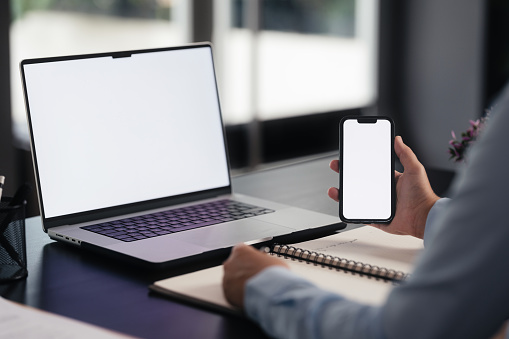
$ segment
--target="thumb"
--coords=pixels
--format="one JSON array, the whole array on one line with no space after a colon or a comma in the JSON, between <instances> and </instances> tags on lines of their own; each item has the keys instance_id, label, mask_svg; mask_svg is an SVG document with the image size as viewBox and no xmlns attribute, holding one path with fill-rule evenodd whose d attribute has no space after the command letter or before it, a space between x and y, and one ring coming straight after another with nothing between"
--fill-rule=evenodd
<instances>
[{"instance_id":1,"label":"thumb","mask_svg":"<svg viewBox=\"0 0 509 339\"><path fill-rule=\"evenodd\" d=\"M405 144L400 136L396 136L395 140L394 145L395 152L405 170L405 171L413 172L421 170L421 165L413 151Z\"/></svg>"}]
</instances>

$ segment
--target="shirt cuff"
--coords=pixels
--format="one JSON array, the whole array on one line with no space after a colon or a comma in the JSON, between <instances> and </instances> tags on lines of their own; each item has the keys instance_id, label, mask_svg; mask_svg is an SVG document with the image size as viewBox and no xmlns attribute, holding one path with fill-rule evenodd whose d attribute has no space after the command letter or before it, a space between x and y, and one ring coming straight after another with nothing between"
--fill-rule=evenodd
<instances>
[{"instance_id":1,"label":"shirt cuff","mask_svg":"<svg viewBox=\"0 0 509 339\"><path fill-rule=\"evenodd\" d=\"M319 288L307 280L280 266L272 266L257 274L247 282L244 295L244 305L247 316L258 323L269 335L280 338L290 338L294 339L307 338L384 338L382 326L380 308L369 306L346 299L342 296Z\"/></svg>"},{"instance_id":2,"label":"shirt cuff","mask_svg":"<svg viewBox=\"0 0 509 339\"><path fill-rule=\"evenodd\" d=\"M289 286L299 285L304 286L313 286L313 284L299 276L294 274L289 270L281 266L270 266L259 273L247 281L245 288L244 302L245 310L249 317L259 321L256 317L258 310L265 310L271 297L278 295L284 291L288 290Z\"/></svg>"},{"instance_id":3,"label":"shirt cuff","mask_svg":"<svg viewBox=\"0 0 509 339\"><path fill-rule=\"evenodd\" d=\"M427 246L431 240L431 239L436 231L435 225L438 218L443 212L451 199L449 198L442 198L437 200L433 206L430 210L428 214L425 226L423 241L424 239L424 246Z\"/></svg>"},{"instance_id":4,"label":"shirt cuff","mask_svg":"<svg viewBox=\"0 0 509 339\"><path fill-rule=\"evenodd\" d=\"M286 268L279 266L271 266L249 279L246 284L244 296L244 305L245 311L248 317L258 323L269 335L277 337L289 337L298 338L296 333L298 326L304 324L295 324L301 317L305 315L306 310L301 300L302 299L296 295L305 294L316 289L313 284L301 277L296 275ZM292 291L297 291L295 296ZM295 325L289 326L290 322Z\"/></svg>"}]
</instances>

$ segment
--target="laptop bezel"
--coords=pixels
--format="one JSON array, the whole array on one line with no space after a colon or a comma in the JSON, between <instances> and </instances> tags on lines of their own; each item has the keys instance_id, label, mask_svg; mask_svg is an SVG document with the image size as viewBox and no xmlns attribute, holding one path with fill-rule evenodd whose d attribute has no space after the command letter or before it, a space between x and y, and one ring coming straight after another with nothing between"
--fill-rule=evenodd
<instances>
[{"instance_id":1,"label":"laptop bezel","mask_svg":"<svg viewBox=\"0 0 509 339\"><path fill-rule=\"evenodd\" d=\"M161 48L145 49L86 54L26 59L20 62L20 68L22 85L30 137L30 143L38 198L43 228L46 233L49 228L65 225L71 225L124 215L130 213L134 213L196 201L212 198L223 195L227 195L232 193L231 181L231 174L229 154L226 139L225 127L223 121L213 54L212 44L208 42ZM223 143L227 165L228 185L226 186L202 191L155 199L117 206L91 210L83 212L76 213L47 218L45 214L43 197L41 191L38 165L37 160L37 151L34 136L28 95L24 67L26 65L84 59L109 57L116 58L121 58L130 57L134 54L153 53L196 48L208 48L211 55L215 87L220 121L222 128Z\"/></svg>"}]
</instances>

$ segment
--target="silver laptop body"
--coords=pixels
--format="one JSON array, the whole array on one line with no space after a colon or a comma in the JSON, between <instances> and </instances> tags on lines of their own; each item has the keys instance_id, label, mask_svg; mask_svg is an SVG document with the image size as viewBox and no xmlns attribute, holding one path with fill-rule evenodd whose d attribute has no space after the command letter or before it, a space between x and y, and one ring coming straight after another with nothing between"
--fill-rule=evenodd
<instances>
[{"instance_id":1,"label":"silver laptop body","mask_svg":"<svg viewBox=\"0 0 509 339\"><path fill-rule=\"evenodd\" d=\"M339 223L338 218L293 207L232 193L230 172L211 48L208 43L178 47L25 60L20 63L43 229L53 239L154 266L216 250L230 247L240 242L257 243L278 236ZM127 218L133 220L148 213L158 213L225 199L238 201L263 208L266 213L211 225L128 241L90 231L91 225L106 224Z\"/></svg>"}]
</instances>

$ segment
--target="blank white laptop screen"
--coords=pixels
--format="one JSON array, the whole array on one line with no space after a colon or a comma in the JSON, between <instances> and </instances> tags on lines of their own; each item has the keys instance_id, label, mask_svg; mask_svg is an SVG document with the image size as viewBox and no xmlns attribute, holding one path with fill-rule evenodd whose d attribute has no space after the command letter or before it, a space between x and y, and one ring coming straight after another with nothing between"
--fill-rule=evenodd
<instances>
[{"instance_id":1,"label":"blank white laptop screen","mask_svg":"<svg viewBox=\"0 0 509 339\"><path fill-rule=\"evenodd\" d=\"M44 204L44 217L48 218L210 189L228 186L230 182L219 104L210 47L195 48L136 54L123 58L106 57L30 64L24 66L34 145L37 156L41 194Z\"/></svg>"}]
</instances>

